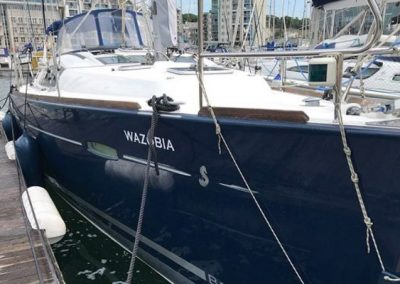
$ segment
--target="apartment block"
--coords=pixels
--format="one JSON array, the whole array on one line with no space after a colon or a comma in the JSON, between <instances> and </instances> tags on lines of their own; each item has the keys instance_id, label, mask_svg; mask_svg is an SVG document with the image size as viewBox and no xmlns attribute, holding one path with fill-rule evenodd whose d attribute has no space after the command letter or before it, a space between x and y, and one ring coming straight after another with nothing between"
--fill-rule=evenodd
<instances>
[{"instance_id":1,"label":"apartment block","mask_svg":"<svg viewBox=\"0 0 400 284\"><path fill-rule=\"evenodd\" d=\"M89 11L91 8L92 10L92 5L93 1L91 0L64 0L63 3L67 8L69 12L69 16L74 16L74 15ZM118 8L119 6L119 1L117 0L97 0L94 8Z\"/></svg>"},{"instance_id":2,"label":"apartment block","mask_svg":"<svg viewBox=\"0 0 400 284\"><path fill-rule=\"evenodd\" d=\"M229 43L233 46L251 46L255 47L264 44L266 39L266 0L212 0L212 8L210 12L211 16L211 36L214 41Z\"/></svg>"},{"instance_id":3,"label":"apartment block","mask_svg":"<svg viewBox=\"0 0 400 284\"><path fill-rule=\"evenodd\" d=\"M25 44L30 43L37 46L42 46L44 38L44 33L45 25L47 26L54 21L60 19L58 0L45 0L45 20L43 17L41 1L17 0L8 1L0 0L0 47L8 47L11 51L15 51L19 48L22 48Z\"/></svg>"}]
</instances>

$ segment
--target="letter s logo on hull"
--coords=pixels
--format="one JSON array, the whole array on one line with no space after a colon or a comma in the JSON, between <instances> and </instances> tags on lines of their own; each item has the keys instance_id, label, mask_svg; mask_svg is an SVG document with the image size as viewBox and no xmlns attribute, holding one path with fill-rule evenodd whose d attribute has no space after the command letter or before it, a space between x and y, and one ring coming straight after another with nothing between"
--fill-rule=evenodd
<instances>
[{"instance_id":1,"label":"letter s logo on hull","mask_svg":"<svg viewBox=\"0 0 400 284\"><path fill-rule=\"evenodd\" d=\"M205 166L201 166L200 169L200 173L201 177L199 178L199 182L201 186L206 187L209 183L209 179L207 175L207 170Z\"/></svg>"}]
</instances>

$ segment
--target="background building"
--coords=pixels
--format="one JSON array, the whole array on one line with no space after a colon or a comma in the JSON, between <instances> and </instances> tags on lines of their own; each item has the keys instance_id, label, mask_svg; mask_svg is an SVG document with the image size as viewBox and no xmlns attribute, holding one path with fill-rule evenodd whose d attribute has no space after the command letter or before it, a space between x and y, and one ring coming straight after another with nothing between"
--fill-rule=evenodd
<instances>
[{"instance_id":1,"label":"background building","mask_svg":"<svg viewBox=\"0 0 400 284\"><path fill-rule=\"evenodd\" d=\"M36 47L42 47L45 35L44 32L44 24L41 1L33 0L0 0L0 48L8 47L12 52L21 49L26 43L31 43ZM92 0L45 0L45 25L48 26L53 22L60 19L64 9L66 16L72 16L80 13L89 11L92 7ZM95 8L118 8L118 0L97 0Z\"/></svg>"},{"instance_id":2,"label":"background building","mask_svg":"<svg viewBox=\"0 0 400 284\"><path fill-rule=\"evenodd\" d=\"M184 43L188 44L189 46L192 45L197 45L198 39L198 23L196 22L187 22L183 24L183 37Z\"/></svg>"},{"instance_id":3,"label":"background building","mask_svg":"<svg viewBox=\"0 0 400 284\"><path fill-rule=\"evenodd\" d=\"M211 28L212 26L211 36L214 41L230 43L233 46L243 46L241 45L257 47L264 44L266 40L266 11L265 0L212 0L211 21Z\"/></svg>"},{"instance_id":4,"label":"background building","mask_svg":"<svg viewBox=\"0 0 400 284\"><path fill-rule=\"evenodd\" d=\"M179 9L177 9L177 29L178 37L180 40L180 41L182 40L183 32L183 26L182 11Z\"/></svg>"},{"instance_id":5,"label":"background building","mask_svg":"<svg viewBox=\"0 0 400 284\"><path fill-rule=\"evenodd\" d=\"M70 17L71 16L85 12L89 11L92 7L92 0L64 0L64 4L67 8L68 7ZM95 2L97 3L95 8L117 8L119 7L118 0L99 0Z\"/></svg>"},{"instance_id":6,"label":"background building","mask_svg":"<svg viewBox=\"0 0 400 284\"><path fill-rule=\"evenodd\" d=\"M44 35L44 24L41 1L17 0L8 1L0 0L0 47L6 47L13 51L23 47L26 43L31 43L36 46L42 46ZM60 19L58 0L45 0L45 22L47 26L54 21Z\"/></svg>"}]
</instances>

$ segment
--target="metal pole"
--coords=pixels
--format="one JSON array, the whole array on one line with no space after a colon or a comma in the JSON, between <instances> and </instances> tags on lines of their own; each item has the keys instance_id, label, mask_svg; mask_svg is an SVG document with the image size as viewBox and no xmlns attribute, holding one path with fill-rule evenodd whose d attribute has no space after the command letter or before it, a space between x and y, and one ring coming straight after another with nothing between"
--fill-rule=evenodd
<instances>
[{"instance_id":1,"label":"metal pole","mask_svg":"<svg viewBox=\"0 0 400 284\"><path fill-rule=\"evenodd\" d=\"M203 38L203 0L198 0L198 66L199 82L199 104L200 110L202 107L202 92L203 72L203 59L202 55L203 43L204 39Z\"/></svg>"},{"instance_id":2,"label":"metal pole","mask_svg":"<svg viewBox=\"0 0 400 284\"><path fill-rule=\"evenodd\" d=\"M42 2L42 14L43 20L44 30L45 35L46 33L46 29L47 25L46 25L45 10L45 4L44 0L40 1Z\"/></svg>"},{"instance_id":3,"label":"metal pole","mask_svg":"<svg viewBox=\"0 0 400 284\"><path fill-rule=\"evenodd\" d=\"M339 101L341 101L341 94L342 86L341 88L342 83L343 63L343 54L337 54L335 58L336 58L336 65L337 63L336 70L336 75L335 94L335 99L334 97L335 103L335 107L340 106ZM336 110L334 113L334 120L337 121L338 121L337 112Z\"/></svg>"},{"instance_id":4,"label":"metal pole","mask_svg":"<svg viewBox=\"0 0 400 284\"><path fill-rule=\"evenodd\" d=\"M370 49L380 38L382 31L382 17L380 13L380 10L375 0L367 0L368 5L370 8L374 17L375 22L375 29L372 36L366 44L359 48L350 48L333 50L327 49L305 50L298 50L294 51L290 50L282 51L260 52L242 53L206 53L198 56L200 57L209 58L213 58L252 57L270 57L274 58L281 57L309 56L330 55L340 53L352 56L360 54L381 54L385 53L387 54L397 50L398 49L392 48L382 48Z\"/></svg>"},{"instance_id":5,"label":"metal pole","mask_svg":"<svg viewBox=\"0 0 400 284\"><path fill-rule=\"evenodd\" d=\"M289 50L283 51L261 52L247 52L225 53L203 53L202 56L204 58L235 58L233 57L242 58L280 58L284 57L288 58L295 57L301 57L324 56L330 56L334 55L338 53L342 53L351 57L362 54L364 55L368 54L375 55L392 54L400 51L399 49L394 47L380 47L367 50L360 50L356 48L350 48L337 50L329 49L303 50Z\"/></svg>"},{"instance_id":6,"label":"metal pole","mask_svg":"<svg viewBox=\"0 0 400 284\"><path fill-rule=\"evenodd\" d=\"M325 36L326 32L326 27L327 13L325 9L324 10L324 14L323 29L323 40L327 39L326 38Z\"/></svg>"},{"instance_id":7,"label":"metal pole","mask_svg":"<svg viewBox=\"0 0 400 284\"><path fill-rule=\"evenodd\" d=\"M36 51L37 51L36 43L35 39L35 35L34 33L32 20L31 13L28 0L24 3L26 4L26 8L28 13L29 22L29 26L31 34L31 41L33 46L33 50Z\"/></svg>"}]
</instances>

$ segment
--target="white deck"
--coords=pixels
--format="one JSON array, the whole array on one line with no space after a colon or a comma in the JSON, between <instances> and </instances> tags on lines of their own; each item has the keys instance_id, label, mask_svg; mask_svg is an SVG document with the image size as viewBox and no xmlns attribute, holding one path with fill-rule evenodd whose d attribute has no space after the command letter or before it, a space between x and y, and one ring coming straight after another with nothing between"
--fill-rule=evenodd
<instances>
[{"instance_id":1,"label":"white deck","mask_svg":"<svg viewBox=\"0 0 400 284\"><path fill-rule=\"evenodd\" d=\"M168 68L190 67L190 63L165 62L161 61L157 62L152 66L135 66L131 64L101 65L90 53L80 53L80 57L73 55L64 55L61 62L65 69L59 79L60 95L63 97L133 102L139 103L143 110L151 110L146 103L153 95L160 96L165 93L175 101L183 103L178 113L197 114L199 110L199 86L197 77L194 72L190 75L179 75L169 72ZM320 106L306 106L303 101L305 96L273 91L261 76L256 76L243 72L234 70L231 74L208 74L204 76L205 87L212 106L219 107L246 108L288 110L302 110L310 117L310 122L332 124L334 116L333 103L321 99ZM346 124L363 125L367 122L394 119L392 115L379 114L374 113L358 116L351 116L345 115L346 110L354 104L341 106L344 112L344 120ZM59 96L55 88L45 88L36 80L34 85L28 87L28 93L49 96ZM211 61L206 61L206 65L215 65ZM122 65L125 70L119 70ZM24 86L20 89L25 90Z\"/></svg>"}]
</instances>

